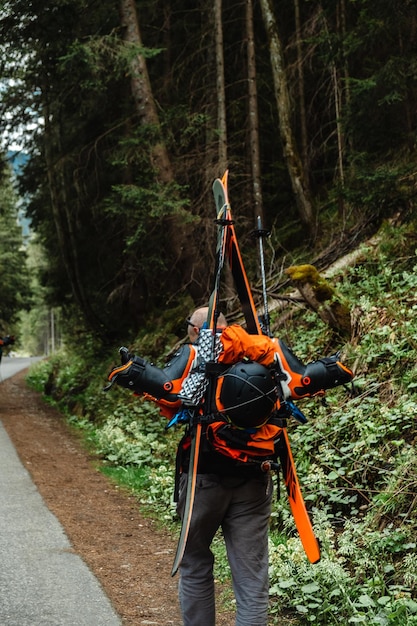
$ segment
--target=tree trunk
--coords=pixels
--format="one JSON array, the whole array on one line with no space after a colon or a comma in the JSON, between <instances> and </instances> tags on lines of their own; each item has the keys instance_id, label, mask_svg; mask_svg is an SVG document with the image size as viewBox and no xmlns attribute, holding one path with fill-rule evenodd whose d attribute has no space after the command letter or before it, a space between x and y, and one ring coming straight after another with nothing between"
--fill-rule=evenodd
<instances>
[{"instance_id":1,"label":"tree trunk","mask_svg":"<svg viewBox=\"0 0 417 626\"><path fill-rule=\"evenodd\" d=\"M343 105L342 96L342 91L340 86L339 71L335 61L335 55L333 49L327 21L323 9L321 12L325 31L331 53L330 70L334 95L335 119L337 143L337 166L339 174L340 187L343 191L345 184L344 159L344 135L341 122L342 110ZM346 218L344 200L342 194L339 194L338 205L339 216L343 225ZM339 32L343 24L343 15L340 15L340 24L337 24Z\"/></svg>"},{"instance_id":2,"label":"tree trunk","mask_svg":"<svg viewBox=\"0 0 417 626\"><path fill-rule=\"evenodd\" d=\"M310 191L307 184L301 161L296 145L291 123L291 108L286 76L283 59L282 47L274 14L271 0L260 0L263 18L268 37L275 94L277 105L281 138L284 154L300 219L314 238L316 229L315 218Z\"/></svg>"},{"instance_id":3,"label":"tree trunk","mask_svg":"<svg viewBox=\"0 0 417 626\"><path fill-rule=\"evenodd\" d=\"M186 224L180 215L166 217L160 227L165 230L167 246L164 253L170 264L169 269L172 292L180 291L188 286L190 293L194 293L197 278L206 270L191 233L192 227ZM157 130L160 139L153 145L151 153L151 160L157 182L163 185L175 182L173 170L166 146L162 139L158 113L153 95L145 57L139 51L130 62L132 95L141 124L150 126ZM120 0L121 23L124 28L124 38L127 43L139 49L143 48L135 0ZM149 285L148 289L154 289L156 285Z\"/></svg>"},{"instance_id":4,"label":"tree trunk","mask_svg":"<svg viewBox=\"0 0 417 626\"><path fill-rule=\"evenodd\" d=\"M135 103L136 109L142 124L152 126L159 130L160 128L160 123L151 87L145 57L141 54L137 54L130 60L131 72L131 83L132 95ZM135 0L120 0L120 6L121 24L124 29L124 38L127 43L143 48L140 32ZM163 183L167 183L172 182L174 178L171 163L164 143L161 139L153 147L151 156L157 179Z\"/></svg>"},{"instance_id":5,"label":"tree trunk","mask_svg":"<svg viewBox=\"0 0 417 626\"><path fill-rule=\"evenodd\" d=\"M254 215L255 225L257 222L257 218L261 217L262 224L264 224L261 177L260 152L259 129L258 101L256 79L256 63L253 18L253 5L252 0L246 0L246 23L247 45L248 81L249 136L253 191L254 205Z\"/></svg>"},{"instance_id":6,"label":"tree trunk","mask_svg":"<svg viewBox=\"0 0 417 626\"><path fill-rule=\"evenodd\" d=\"M303 55L301 33L300 6L299 0L294 0L295 23L296 29L296 43L297 61L298 83L298 90L300 117L301 158L306 178L309 178L308 140L307 125L307 120L305 104L304 74L303 67Z\"/></svg>"},{"instance_id":7,"label":"tree trunk","mask_svg":"<svg viewBox=\"0 0 417 626\"><path fill-rule=\"evenodd\" d=\"M44 152L53 219L63 265L65 269L74 299L80 308L89 324L91 329L100 333L101 329L100 321L91 308L90 300L86 295L80 273L78 255L78 241L74 228L71 210L66 192L67 186L63 169L62 152L60 145L60 138L59 128L51 121L51 117L48 107L44 107L43 115L44 123Z\"/></svg>"},{"instance_id":8,"label":"tree trunk","mask_svg":"<svg viewBox=\"0 0 417 626\"><path fill-rule=\"evenodd\" d=\"M214 0L215 45L216 69L217 116L218 144L218 159L219 175L222 175L228 166L227 143L226 101L225 92L224 58L223 37L222 2L223 0Z\"/></svg>"}]
</instances>

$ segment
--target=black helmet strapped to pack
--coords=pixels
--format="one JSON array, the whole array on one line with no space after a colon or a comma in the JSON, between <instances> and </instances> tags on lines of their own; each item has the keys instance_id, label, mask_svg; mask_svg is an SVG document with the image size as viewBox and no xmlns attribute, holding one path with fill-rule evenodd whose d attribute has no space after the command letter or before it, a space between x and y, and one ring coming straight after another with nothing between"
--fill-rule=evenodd
<instances>
[{"instance_id":1,"label":"black helmet strapped to pack","mask_svg":"<svg viewBox=\"0 0 417 626\"><path fill-rule=\"evenodd\" d=\"M270 370L256 361L236 363L219 378L216 396L217 409L222 413L235 425L241 428L254 428L262 426L267 420L273 409L277 399L275 382Z\"/></svg>"}]
</instances>

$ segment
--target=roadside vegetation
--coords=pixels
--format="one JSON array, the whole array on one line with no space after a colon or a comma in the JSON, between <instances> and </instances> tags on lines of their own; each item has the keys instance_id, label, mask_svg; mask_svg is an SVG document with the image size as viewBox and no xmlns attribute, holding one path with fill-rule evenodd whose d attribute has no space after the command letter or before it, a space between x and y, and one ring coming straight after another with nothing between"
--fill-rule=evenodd
<instances>
[{"instance_id":1,"label":"roadside vegetation","mask_svg":"<svg viewBox=\"0 0 417 626\"><path fill-rule=\"evenodd\" d=\"M417 347L417 235L411 222L401 226L383 225L377 247L363 244L353 265L346 266L328 279L350 306L353 323L352 337L348 342L336 337L314 312L298 307L283 327L280 315L272 311L274 333L282 336L304 362L341 350L344 361L355 371L355 390L340 388L327 392L325 399L315 398L297 403L309 420L305 426L291 421L288 429L303 492L322 548L322 560L313 566L307 560L296 533L281 480L281 495L274 502L270 536L271 625L352 624L409 626L417 624L417 477L416 433ZM151 404L117 387L104 393L108 371L118 363L117 345L100 354L92 339L82 338L31 369L27 381L61 409L71 425L78 429L95 456L101 471L136 494L139 507L179 531L172 502L175 449L182 430L165 429L166 421ZM173 346L168 344L173 335L161 317L159 332L141 331L132 348L140 355L153 357L158 348L162 360ZM218 578L227 580L229 573L220 541L216 545Z\"/></svg>"}]
</instances>

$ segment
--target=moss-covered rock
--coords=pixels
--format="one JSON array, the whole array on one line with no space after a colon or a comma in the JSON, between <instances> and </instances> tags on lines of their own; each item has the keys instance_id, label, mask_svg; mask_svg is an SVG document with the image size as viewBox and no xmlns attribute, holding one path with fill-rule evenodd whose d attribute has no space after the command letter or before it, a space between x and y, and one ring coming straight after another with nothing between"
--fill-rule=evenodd
<instances>
[{"instance_id":1,"label":"moss-covered rock","mask_svg":"<svg viewBox=\"0 0 417 626\"><path fill-rule=\"evenodd\" d=\"M305 264L287 268L286 272L294 285L300 292L306 302L320 317L323 321L339 333L350 336L351 330L351 320L350 309L348 305L342 301L336 291L318 271L313 265Z\"/></svg>"}]
</instances>

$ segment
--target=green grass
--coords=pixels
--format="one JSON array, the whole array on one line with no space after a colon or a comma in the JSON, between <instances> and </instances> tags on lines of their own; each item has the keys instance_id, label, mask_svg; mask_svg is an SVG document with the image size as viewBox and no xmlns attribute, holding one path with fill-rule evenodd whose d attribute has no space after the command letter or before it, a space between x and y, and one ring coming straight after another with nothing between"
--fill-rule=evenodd
<instances>
[{"instance_id":1,"label":"green grass","mask_svg":"<svg viewBox=\"0 0 417 626\"><path fill-rule=\"evenodd\" d=\"M385 626L417 626L417 510L416 503L417 483L416 427L417 419L417 267L412 226L385 228L379 249L364 247L358 263L332 278L340 294L350 305L356 328L354 341L341 343L313 312L304 311L296 314L291 332L291 348L305 361L341 350L343 359L356 373L356 395L348 395L343 388L328 391L325 405L318 397L297 404L308 417L307 425L289 424L289 435L304 496L322 547L322 559L318 565L308 564L296 533L282 484L280 501L274 501L270 537L271 624L299 626L308 624ZM151 404L138 400L124 390L113 389L105 395L101 390L111 361L103 359L98 372L95 352L89 356L67 353L35 366L30 375L31 383L41 390L52 379L55 390L53 400L82 431L94 449L106 475L134 493L149 512L167 524L172 524L174 509L172 501L175 449L182 430L164 431L165 422ZM217 579L227 580L230 573L220 535L214 543Z\"/></svg>"}]
</instances>

